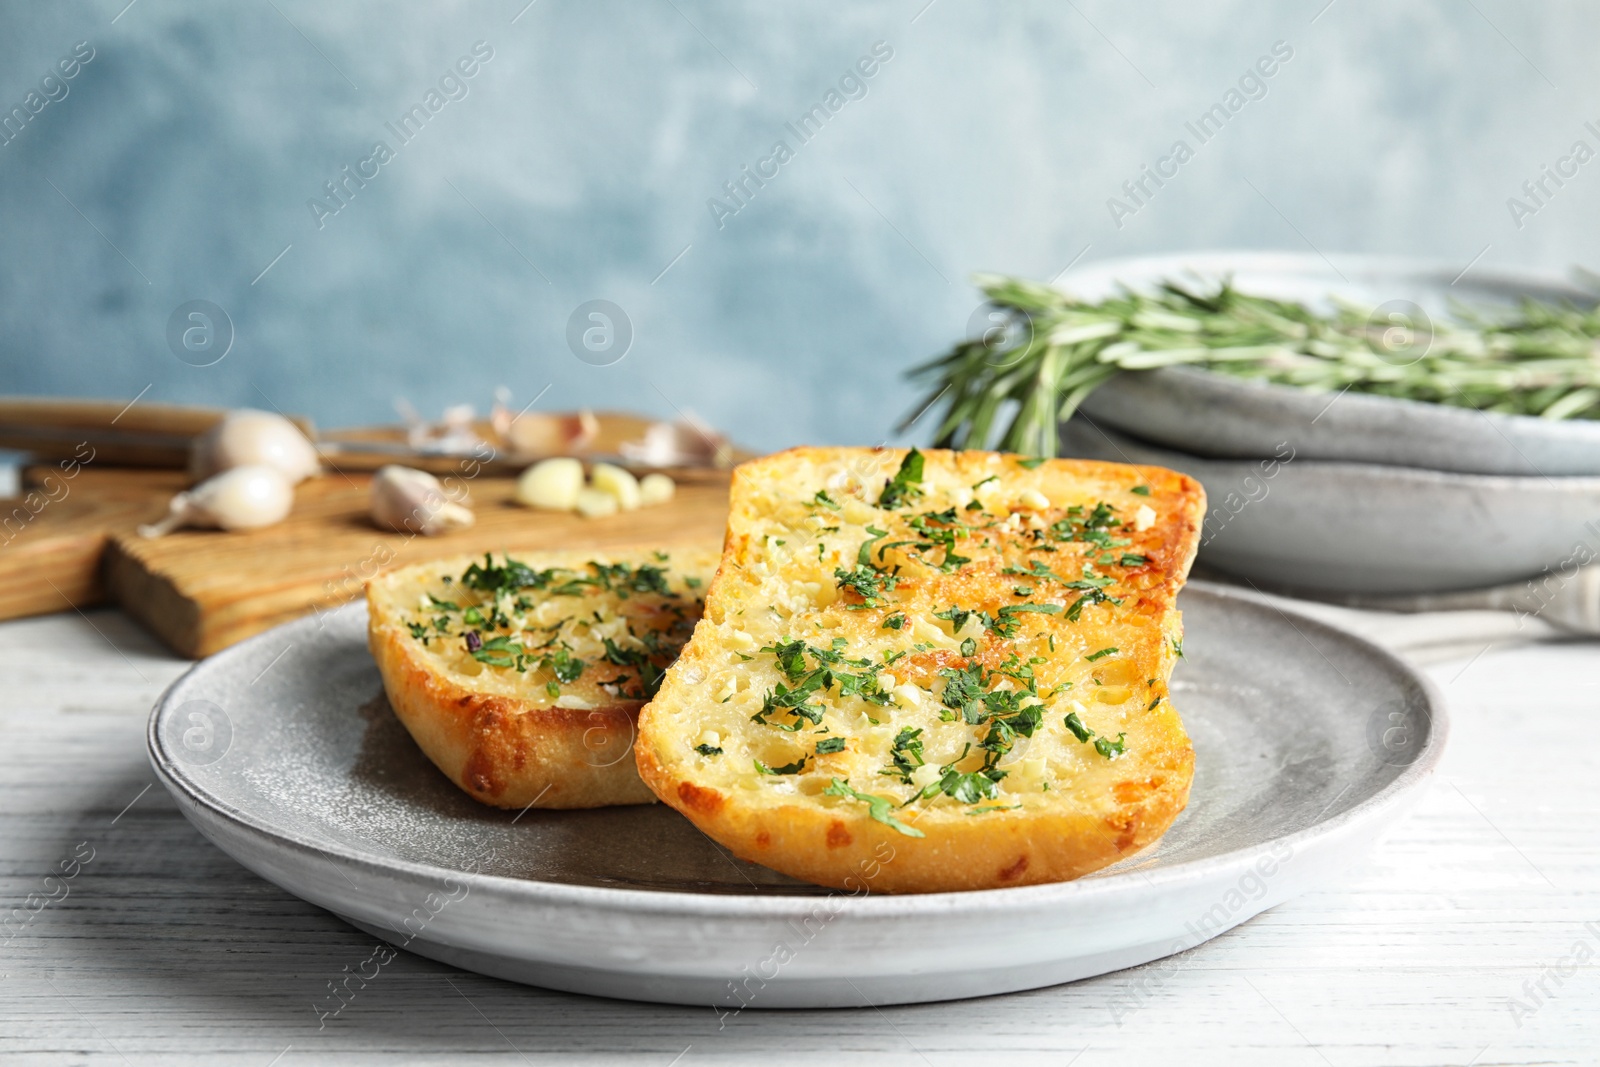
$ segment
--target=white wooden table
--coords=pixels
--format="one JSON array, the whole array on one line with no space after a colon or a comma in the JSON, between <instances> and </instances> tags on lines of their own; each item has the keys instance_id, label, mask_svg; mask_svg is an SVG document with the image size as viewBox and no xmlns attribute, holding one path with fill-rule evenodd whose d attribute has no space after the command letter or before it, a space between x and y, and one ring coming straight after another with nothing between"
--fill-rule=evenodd
<instances>
[{"instance_id":1,"label":"white wooden table","mask_svg":"<svg viewBox=\"0 0 1600 1067\"><path fill-rule=\"evenodd\" d=\"M0 932L0 1061L24 1063L201 1064L638 1062L648 1064L862 1062L887 1065L1066 1064L1600 1064L1600 644L1569 643L1501 650L1428 668L1451 699L1455 733L1440 778L1415 815L1340 884L1287 903L1188 954L1159 981L1138 969L1061 987L979 1001L872 1010L743 1013L721 1030L713 1010L607 1001L520 987L403 954L342 1014L320 1030L313 1004L345 965L366 958L372 939L245 871L194 832L154 780L144 753L145 716L163 687L186 668L119 614L107 611L0 624L0 901L6 910L58 897Z\"/></svg>"}]
</instances>

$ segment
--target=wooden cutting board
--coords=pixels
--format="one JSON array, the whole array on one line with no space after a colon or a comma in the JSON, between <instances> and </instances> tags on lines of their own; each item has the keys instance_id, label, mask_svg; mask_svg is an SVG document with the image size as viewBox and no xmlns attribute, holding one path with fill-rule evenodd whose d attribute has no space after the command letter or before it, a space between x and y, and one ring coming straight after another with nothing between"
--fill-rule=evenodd
<instances>
[{"instance_id":1,"label":"wooden cutting board","mask_svg":"<svg viewBox=\"0 0 1600 1067\"><path fill-rule=\"evenodd\" d=\"M314 612L325 612L361 595L364 581L383 570L445 556L560 548L613 548L633 544L668 547L694 542L720 545L727 517L728 474L720 472L698 472L680 480L676 497L669 503L592 521L573 514L536 511L511 503L514 479L481 477L468 484L477 521L473 527L433 539L381 531L367 519L370 475L331 473L300 484L290 519L273 527L246 532L180 531L152 541L125 529L112 532L103 563L104 580L112 598L182 656L205 656L285 621ZM139 518L149 522L165 509L161 504Z\"/></svg>"},{"instance_id":2,"label":"wooden cutting board","mask_svg":"<svg viewBox=\"0 0 1600 1067\"><path fill-rule=\"evenodd\" d=\"M113 533L126 532L164 512L166 499L183 487L187 479L181 471L153 470L104 470L80 466L70 478L52 464L25 468L20 497L0 500L0 620L47 614L97 605L107 599L99 563Z\"/></svg>"}]
</instances>

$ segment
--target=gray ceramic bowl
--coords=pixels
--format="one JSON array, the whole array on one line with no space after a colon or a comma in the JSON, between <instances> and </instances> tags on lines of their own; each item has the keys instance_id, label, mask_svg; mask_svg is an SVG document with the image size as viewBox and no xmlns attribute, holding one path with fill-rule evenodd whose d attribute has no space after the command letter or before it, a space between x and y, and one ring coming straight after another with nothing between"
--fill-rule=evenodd
<instances>
[{"instance_id":1,"label":"gray ceramic bowl","mask_svg":"<svg viewBox=\"0 0 1600 1067\"><path fill-rule=\"evenodd\" d=\"M1481 474L1518 475L1600 475L1600 421L1552 421L1353 393L1340 396L1239 379L1188 367L1121 375L1091 395L1083 409L1097 421L1155 443L1214 458L1260 458L1274 455L1285 442L1303 459L1336 460ZM1504 306L1523 296L1592 305L1597 294L1546 274L1475 268L1463 276L1460 265L1385 257L1341 257L1255 252L1210 252L1106 261L1085 266L1061 278L1059 288L1091 300L1113 295L1120 283L1141 290L1164 278L1216 281L1230 276L1241 290L1326 308L1332 295L1376 306L1395 300L1416 303L1430 316L1444 317L1452 299L1476 306Z\"/></svg>"},{"instance_id":2,"label":"gray ceramic bowl","mask_svg":"<svg viewBox=\"0 0 1600 1067\"><path fill-rule=\"evenodd\" d=\"M1516 581L1567 563L1600 557L1600 477L1514 477L1462 474L1369 464L1318 461L1284 449L1271 460L1223 460L1199 457L1140 442L1083 416L1063 425L1062 454L1167 467L1195 476L1206 488L1209 503L1199 560L1221 571L1286 590L1374 594L1447 592Z\"/></svg>"}]
</instances>

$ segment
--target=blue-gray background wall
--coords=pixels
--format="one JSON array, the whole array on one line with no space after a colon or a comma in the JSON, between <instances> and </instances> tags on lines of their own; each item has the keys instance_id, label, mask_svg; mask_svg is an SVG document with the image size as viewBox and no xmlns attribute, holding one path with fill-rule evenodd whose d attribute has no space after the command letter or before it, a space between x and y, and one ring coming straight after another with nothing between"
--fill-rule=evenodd
<instances>
[{"instance_id":1,"label":"blue-gray background wall","mask_svg":"<svg viewBox=\"0 0 1600 1067\"><path fill-rule=\"evenodd\" d=\"M396 396L431 414L453 401L486 407L498 383L524 401L551 384L540 407L692 408L751 446L878 441L914 397L901 372L962 336L977 302L969 274L994 269L1050 279L1071 261L1208 246L1385 252L1554 269L1599 261L1600 160L1589 163L1518 228L1505 201L1600 123L1600 7L1488 0L1286 2L897 0L892 3L516 0L387 4L295 0L14 3L0 7L0 107L9 112L82 40L95 57L0 153L0 391L153 400L278 407L332 425L391 420ZM1118 228L1105 204L1279 40L1294 54L1162 190ZM180 362L165 335L174 308L196 298L220 304L236 328L232 351L212 367ZM594 367L569 352L566 323L577 305L599 297L624 308L636 337L623 361ZM386 130L481 40L494 56L408 145ZM823 99L878 41L893 54L805 145L783 128ZM321 228L306 202L380 140L396 155ZM783 139L794 157L721 227L706 203Z\"/></svg>"}]
</instances>

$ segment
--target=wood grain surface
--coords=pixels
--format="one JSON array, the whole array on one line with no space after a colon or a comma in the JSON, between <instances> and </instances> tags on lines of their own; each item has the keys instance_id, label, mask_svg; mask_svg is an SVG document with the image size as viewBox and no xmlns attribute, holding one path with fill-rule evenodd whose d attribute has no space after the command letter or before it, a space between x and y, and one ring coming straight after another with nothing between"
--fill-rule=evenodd
<instances>
[{"instance_id":1,"label":"wood grain surface","mask_svg":"<svg viewBox=\"0 0 1600 1067\"><path fill-rule=\"evenodd\" d=\"M20 497L0 500L0 620L52 613L101 603L106 597L100 562L112 535L129 531L164 508L164 501L185 483L181 472L96 469L79 465L73 474L53 464L25 468Z\"/></svg>"},{"instance_id":2,"label":"wood grain surface","mask_svg":"<svg viewBox=\"0 0 1600 1067\"><path fill-rule=\"evenodd\" d=\"M328 454L326 473L297 486L294 511L283 525L253 532L182 531L153 542L136 536L136 527L165 515L169 498L189 483L184 471L113 466L127 442L75 443L60 461L36 463L23 471L21 497L0 501L0 620L71 610L114 599L182 655L201 657L287 619L336 606L358 595L365 579L388 567L444 555L553 547L671 544L720 536L725 516L728 473L714 470L672 470L681 487L677 499L666 505L598 521L531 511L510 505L514 474L524 465L490 449L488 461L440 456L407 459L371 446L402 447L407 434L399 427L360 427L332 432L324 439L347 450ZM396 460L433 471L452 489L463 487L478 515L476 526L432 540L377 530L367 519L370 470ZM0 423L107 433L108 404L0 399ZM192 435L215 422L220 413L210 409L124 406L117 432ZM594 454L610 454L643 437L652 420L624 412L599 412L597 436L585 446ZM493 436L486 422L477 431Z\"/></svg>"},{"instance_id":3,"label":"wood grain surface","mask_svg":"<svg viewBox=\"0 0 1600 1067\"><path fill-rule=\"evenodd\" d=\"M162 467L181 467L186 465L190 440L218 422L226 413L221 409L146 402L140 405L119 400L95 400L37 397L0 396L0 447L30 452L37 458L51 461L72 457L83 458L87 446L103 464ZM311 432L311 424L300 419L302 427Z\"/></svg>"},{"instance_id":4,"label":"wood grain surface","mask_svg":"<svg viewBox=\"0 0 1600 1067\"><path fill-rule=\"evenodd\" d=\"M1439 777L1414 814L1340 881L1286 903L1179 957L1073 984L981 1000L915 1006L786 1012L750 1010L725 1018L712 1009L621 1002L539 990L479 976L402 952L338 1017L321 1026L314 1005L373 953L374 939L248 872L202 838L154 779L144 752L145 719L159 692L187 666L115 610L0 624L0 738L0 905L26 914L0 935L0 1060L8 1064L269 1067L333 1064L636 1064L657 1067L865 1063L880 1067L1175 1067L1334 1067L1539 1064L1594 1065L1600 1044L1600 958L1572 966L1573 944L1600 945L1588 924L1600 923L1600 757L1593 726L1600 704L1600 644L1568 642L1486 653L1429 668L1453 707L1453 733ZM61 863L92 848L94 858L63 883Z\"/></svg>"},{"instance_id":5,"label":"wood grain surface","mask_svg":"<svg viewBox=\"0 0 1600 1067\"><path fill-rule=\"evenodd\" d=\"M281 524L252 532L180 531L152 541L125 530L112 535L104 562L105 579L113 599L182 656L202 657L294 617L333 608L361 595L365 580L389 568L444 556L548 548L607 548L638 544L660 547L721 539L727 512L727 474L702 471L695 482L681 481L675 498L668 503L600 519L529 509L512 503L513 479L480 477L465 483L476 515L475 526L434 538L381 531L367 518L371 476L358 473L327 475L300 484L291 516Z\"/></svg>"}]
</instances>

